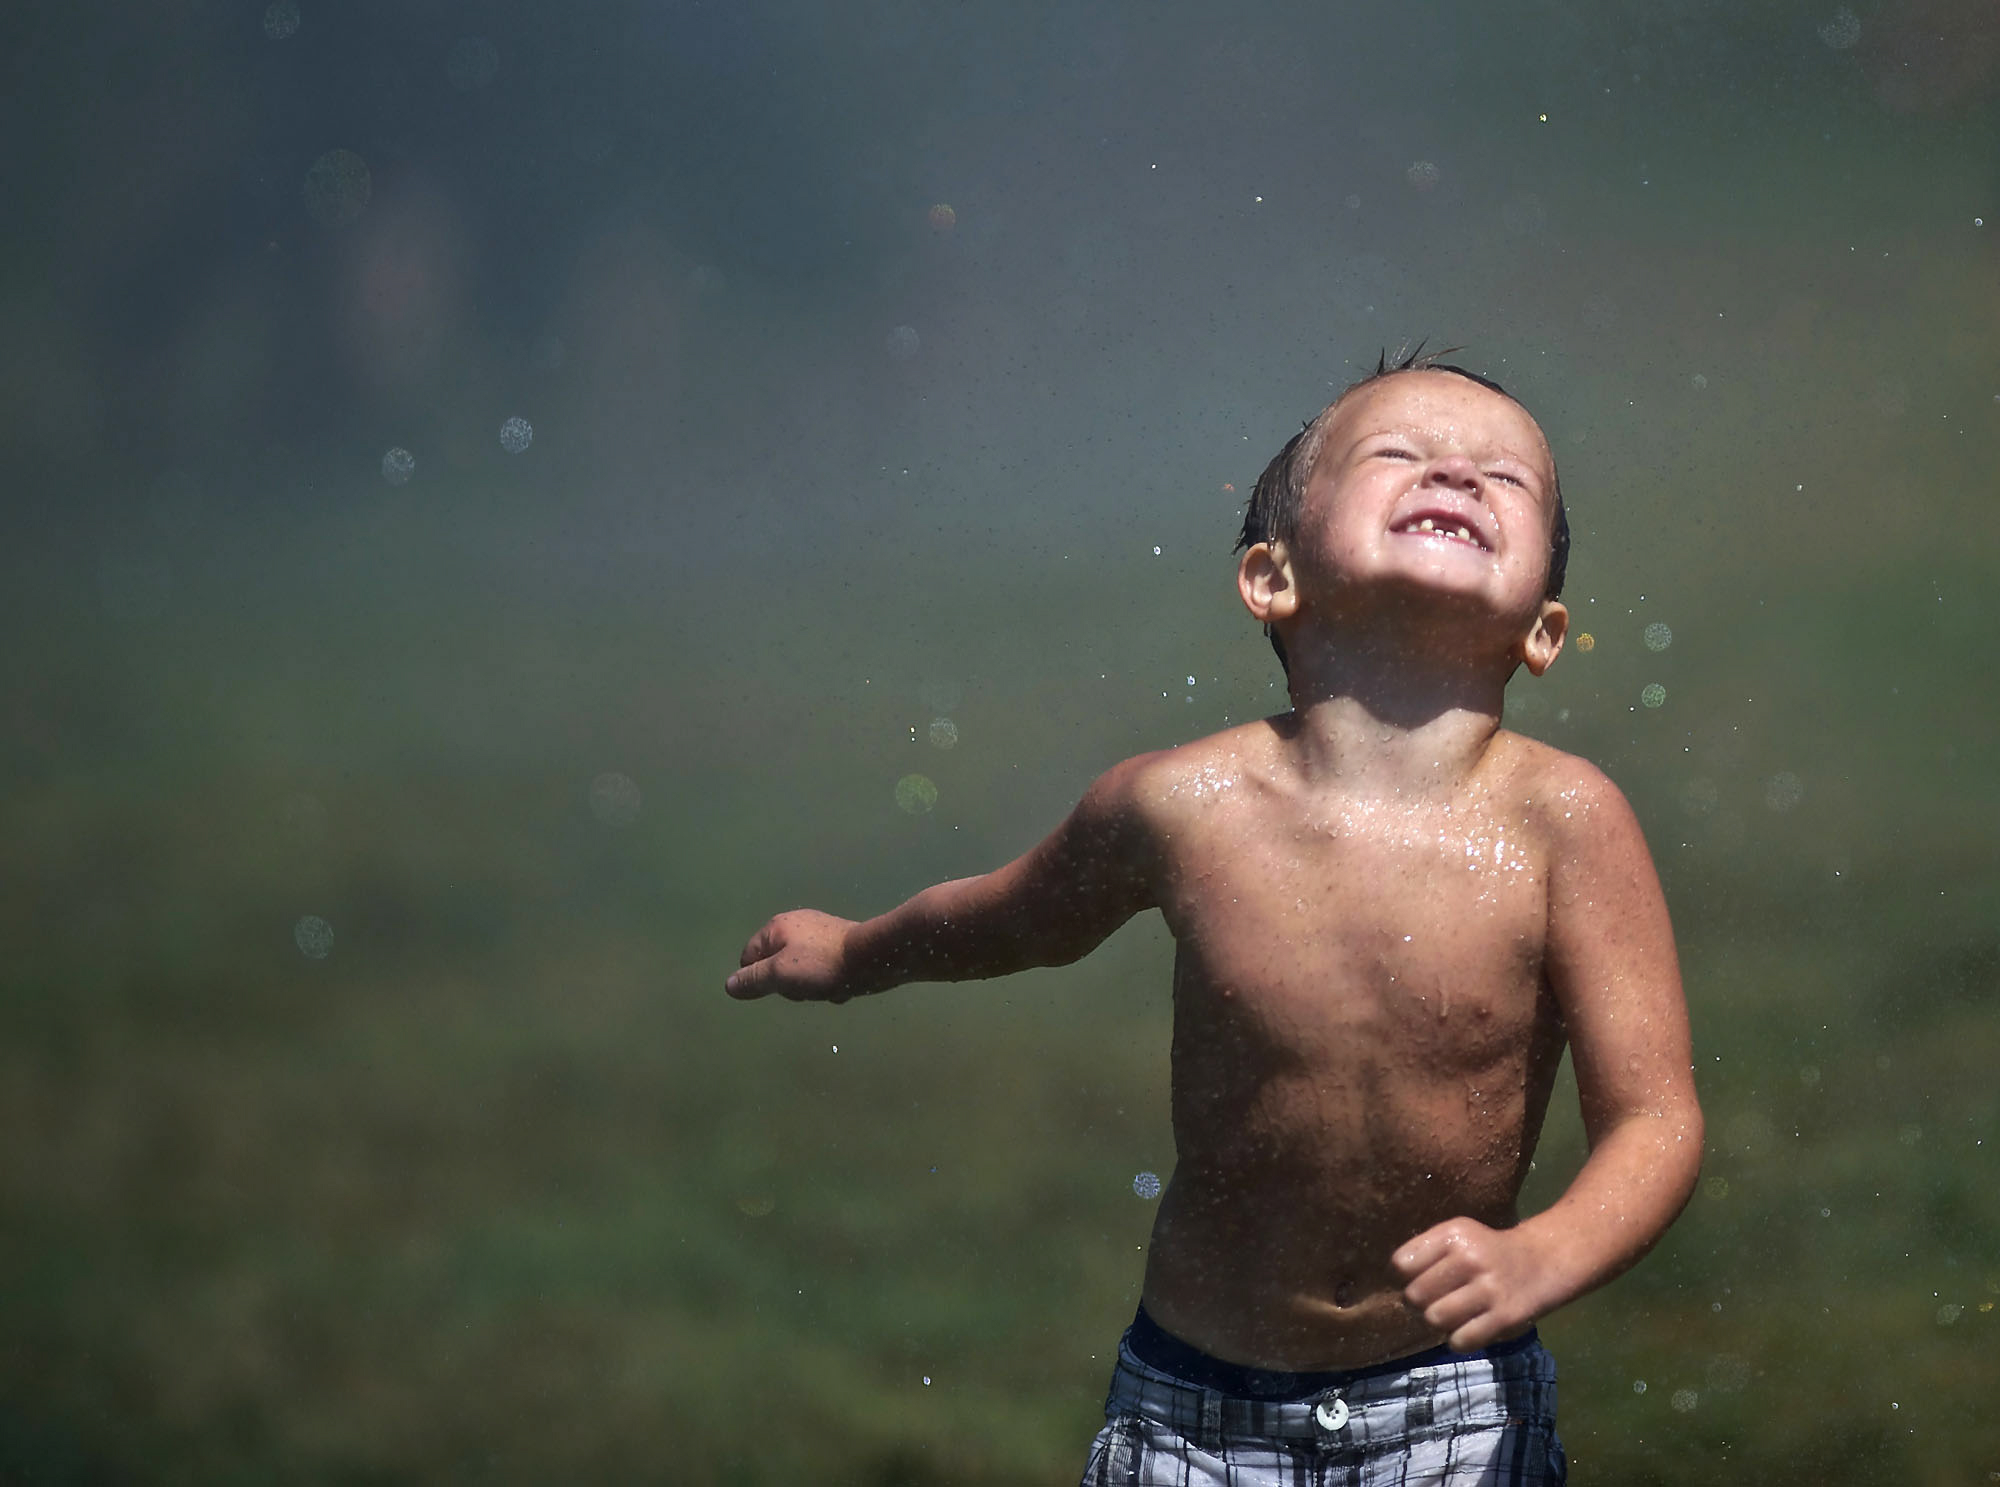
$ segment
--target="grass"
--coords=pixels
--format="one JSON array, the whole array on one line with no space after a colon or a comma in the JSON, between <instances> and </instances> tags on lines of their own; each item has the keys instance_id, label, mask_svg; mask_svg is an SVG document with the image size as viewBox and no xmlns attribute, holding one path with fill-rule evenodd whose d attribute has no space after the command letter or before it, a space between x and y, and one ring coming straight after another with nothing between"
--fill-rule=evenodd
<instances>
[{"instance_id":1,"label":"grass","mask_svg":"<svg viewBox=\"0 0 2000 1487\"><path fill-rule=\"evenodd\" d=\"M922 876L988 857L1045 785L1001 784L960 832L900 837L837 776L800 769L792 789L824 805L819 856L785 859L792 832L759 779L710 769L650 790L642 823L617 833L592 820L572 772L530 758L469 769L396 756L315 786L332 805L301 807L297 779L224 753L138 769L92 760L25 773L5 801L0 1028L0 1476L34 1482L541 1482L558 1478L721 1483L1032 1483L1073 1477L1095 1424L1114 1342L1134 1304L1152 1206L1132 1194L1135 1171L1166 1171L1167 941L1156 923L1135 924L1078 967L986 985L919 989L841 1009L727 1003L718 982L755 917L792 894L878 902L903 885L851 873L857 856ZM1953 880L1969 909L1947 918L1886 848L1863 860L1852 897L1694 845L1672 870L1712 1138L1702 1193L1659 1249L1632 1274L1544 1324L1564 1369L1564 1429L1581 1481L1961 1482L1999 1469L2000 1189L1991 1172L2000 1133L2000 959L1976 876ZM1573 1092L1563 1087L1531 1185L1544 1203L1581 1158ZM309 961L291 940L302 911L335 924L333 954Z\"/></svg>"}]
</instances>

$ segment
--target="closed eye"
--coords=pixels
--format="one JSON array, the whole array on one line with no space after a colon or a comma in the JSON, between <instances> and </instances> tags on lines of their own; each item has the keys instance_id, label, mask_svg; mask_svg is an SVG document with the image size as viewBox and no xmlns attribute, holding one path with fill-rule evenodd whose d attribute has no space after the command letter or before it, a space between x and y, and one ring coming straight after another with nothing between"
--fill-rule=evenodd
<instances>
[{"instance_id":1,"label":"closed eye","mask_svg":"<svg viewBox=\"0 0 2000 1487\"><path fill-rule=\"evenodd\" d=\"M1522 479L1507 472L1506 471L1487 471L1488 478L1509 484L1518 488L1525 488L1525 483Z\"/></svg>"}]
</instances>

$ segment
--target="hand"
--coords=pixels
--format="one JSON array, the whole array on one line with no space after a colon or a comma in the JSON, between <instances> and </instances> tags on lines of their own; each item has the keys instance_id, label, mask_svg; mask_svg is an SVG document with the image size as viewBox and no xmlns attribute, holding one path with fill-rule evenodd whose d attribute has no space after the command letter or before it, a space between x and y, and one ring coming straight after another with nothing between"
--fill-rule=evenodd
<instances>
[{"instance_id":1,"label":"hand","mask_svg":"<svg viewBox=\"0 0 2000 1487\"><path fill-rule=\"evenodd\" d=\"M845 939L854 922L811 910L796 910L776 915L753 935L742 952L739 970L728 977L724 986L731 997L748 1000L775 993L795 1001L822 1001L841 1003L864 990L851 983L845 963Z\"/></svg>"},{"instance_id":2,"label":"hand","mask_svg":"<svg viewBox=\"0 0 2000 1487\"><path fill-rule=\"evenodd\" d=\"M1408 1282L1403 1293L1406 1303L1422 1313L1427 1323L1444 1335L1453 1351L1468 1352L1519 1332L1563 1300L1550 1255L1537 1236L1521 1227L1499 1230L1461 1216L1434 1226L1399 1248L1391 1259L1395 1268Z\"/></svg>"}]
</instances>

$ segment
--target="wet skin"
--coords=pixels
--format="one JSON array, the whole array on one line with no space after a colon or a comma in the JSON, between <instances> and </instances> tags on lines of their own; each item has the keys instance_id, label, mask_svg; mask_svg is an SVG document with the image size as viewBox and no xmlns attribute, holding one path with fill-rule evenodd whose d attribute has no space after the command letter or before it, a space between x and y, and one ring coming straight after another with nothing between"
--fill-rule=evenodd
<instances>
[{"instance_id":1,"label":"wet skin","mask_svg":"<svg viewBox=\"0 0 2000 1487\"><path fill-rule=\"evenodd\" d=\"M1545 749L1511 735L1497 738L1473 775L1388 800L1336 777L1315 788L1292 764L1297 720L1287 715L1149 760L1137 779L1159 847L1159 905L1175 936L1173 1114L1178 1162L1154 1229L1143 1296L1160 1324L1223 1358L1289 1368L1360 1366L1432 1345L1439 1335L1405 1299L1390 1255L1398 1244L1460 1214L1495 1228L1509 1227L1564 1044L1560 1011L1543 975L1549 863L1558 834L1548 818L1560 795Z\"/></svg>"},{"instance_id":2,"label":"wet skin","mask_svg":"<svg viewBox=\"0 0 2000 1487\"><path fill-rule=\"evenodd\" d=\"M1293 711L1110 769L1047 840L995 873L932 887L885 916L858 924L803 909L775 917L750 939L729 993L840 1001L912 980L969 978L1076 960L1138 911L1159 908L1175 937L1173 1115L1178 1161L1155 1224L1143 1299L1162 1326L1221 1359L1285 1370L1361 1367L1444 1341L1466 1350L1509 1335L1637 1261L1687 1201L1698 1167L1702 1120L1692 1090L1687 1020L1665 907L1637 821L1613 785L1591 765L1497 727L1505 683L1518 666L1540 674L1560 652L1567 614L1545 595L1554 472L1538 427L1512 400L1444 372L1408 372L1362 388L1327 420L1295 532L1244 553L1237 586L1249 613L1281 633L1289 656ZM1521 1223L1514 1210L1566 1038L1575 1062L1591 1156L1557 1204Z\"/></svg>"}]
</instances>

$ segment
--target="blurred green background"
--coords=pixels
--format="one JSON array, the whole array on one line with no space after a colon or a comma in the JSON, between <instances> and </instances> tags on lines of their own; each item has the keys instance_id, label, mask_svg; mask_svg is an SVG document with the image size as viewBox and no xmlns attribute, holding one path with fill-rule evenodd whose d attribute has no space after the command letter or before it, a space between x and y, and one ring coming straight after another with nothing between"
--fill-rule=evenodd
<instances>
[{"instance_id":1,"label":"blurred green background","mask_svg":"<svg viewBox=\"0 0 2000 1487\"><path fill-rule=\"evenodd\" d=\"M720 982L758 922L797 903L858 915L1025 849L1112 761L1282 707L1275 664L1229 587L1239 500L1271 451L1382 348L1430 337L1519 393L1551 434L1577 532L1568 597L1592 644L1510 694L1510 723L1599 761L1633 797L1664 876L1684 955L1710 1143L1700 1194L1651 1259L1547 1323L1579 1482L1964 1483L2000 1475L2000 759L1991 676L2000 412L1994 154L2000 23L1986 4L1325 7L590 4L585 6L175 3L130 12L27 6L0 20L10 161L0 272L0 1131L0 1480L34 1482L1033 1483L1075 1478L1136 1293L1152 1211L1134 1176L1166 1175L1167 937L1149 917L1073 968L822 1008L727 1002ZM1532 1183L1545 1203L1581 1159L1573 1092L1562 1088Z\"/></svg>"}]
</instances>

